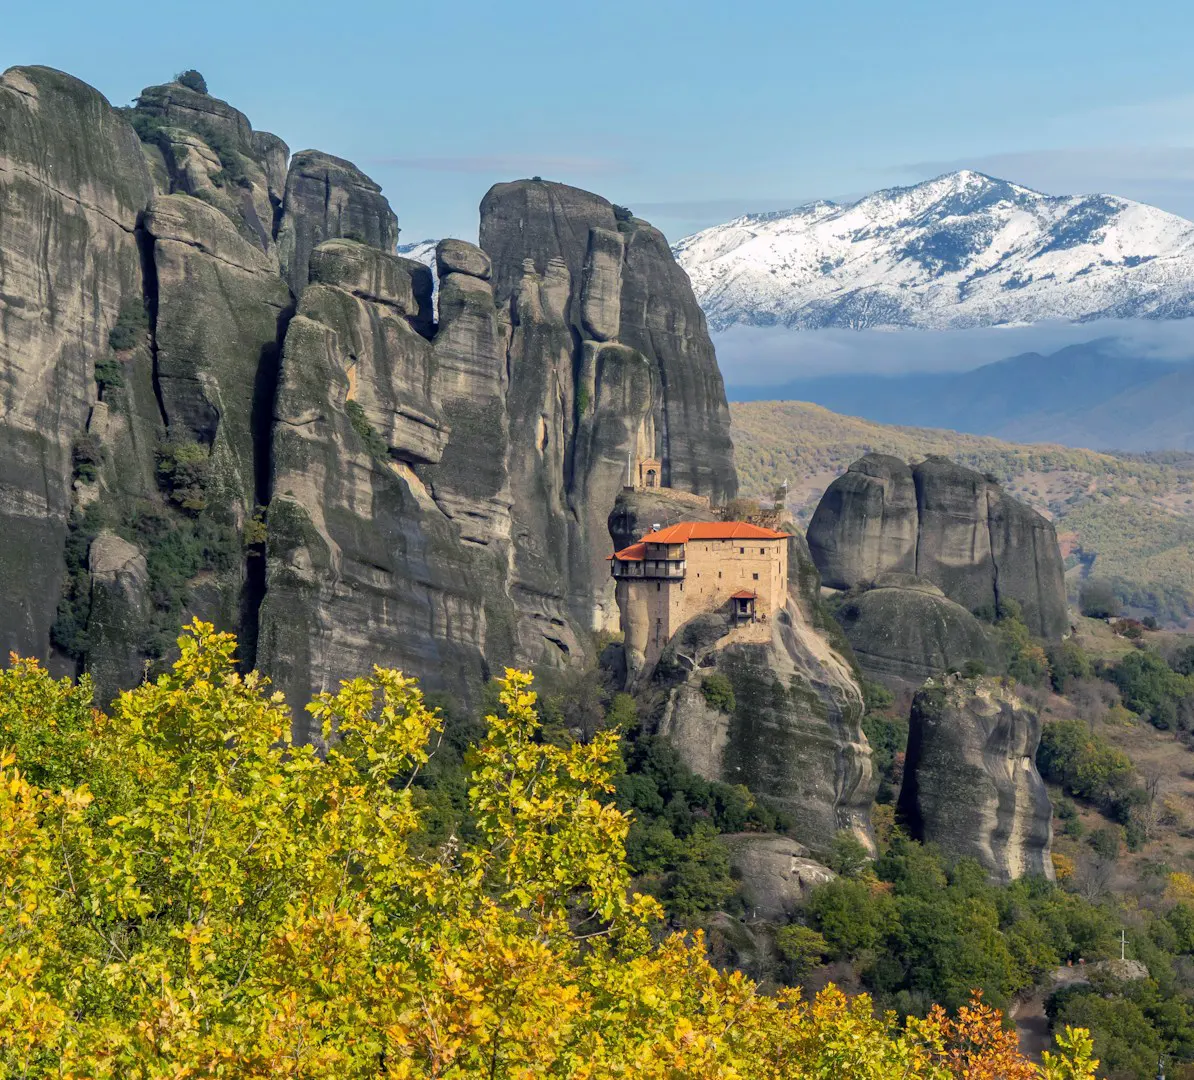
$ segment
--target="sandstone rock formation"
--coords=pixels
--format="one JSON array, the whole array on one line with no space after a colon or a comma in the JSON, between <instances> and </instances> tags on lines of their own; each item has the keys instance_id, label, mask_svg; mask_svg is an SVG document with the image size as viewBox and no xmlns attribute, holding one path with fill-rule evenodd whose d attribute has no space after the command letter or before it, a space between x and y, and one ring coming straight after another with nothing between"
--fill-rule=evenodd
<instances>
[{"instance_id":1,"label":"sandstone rock formation","mask_svg":"<svg viewBox=\"0 0 1194 1080\"><path fill-rule=\"evenodd\" d=\"M493 266L493 290L498 309L510 313L510 340L507 348L510 485L517 517L512 586L521 615L521 636L533 655L535 638L560 643L558 626L572 622L585 629L616 628L616 611L607 563L606 518L625 478L628 458L660 456L665 485L722 502L737 491L723 386L704 321L687 280L658 231L593 194L563 185L531 180L495 185L481 203L480 241Z\"/></svg>"},{"instance_id":2,"label":"sandstone rock formation","mask_svg":"<svg viewBox=\"0 0 1194 1080\"><path fill-rule=\"evenodd\" d=\"M312 251L325 240L339 238L353 239L392 254L397 243L399 232L397 219L378 185L348 161L313 150L304 150L293 155L287 176L277 241L283 275L296 295L302 292L308 281L308 269Z\"/></svg>"},{"instance_id":3,"label":"sandstone rock formation","mask_svg":"<svg viewBox=\"0 0 1194 1080\"><path fill-rule=\"evenodd\" d=\"M269 258L241 236L225 216L201 201L182 194L154 198L144 216L144 229L153 242L152 259L156 284L155 344L157 380L163 413L172 439L196 442L210 450L216 486L229 513L239 526L253 511L256 484L252 409L260 370L276 365L279 338L290 312L290 294Z\"/></svg>"},{"instance_id":4,"label":"sandstone rock formation","mask_svg":"<svg viewBox=\"0 0 1194 1080\"><path fill-rule=\"evenodd\" d=\"M225 214L247 240L270 254L274 249L276 211L281 202L288 149L283 141L266 132L254 132L247 117L225 101L174 82L145 88L138 97L133 116L146 136L143 148L160 194L185 193L202 199Z\"/></svg>"},{"instance_id":5,"label":"sandstone rock formation","mask_svg":"<svg viewBox=\"0 0 1194 1080\"><path fill-rule=\"evenodd\" d=\"M887 573L879 575L873 587L847 597L835 609L834 615L842 627L862 670L873 679L919 685L931 677L962 669L969 661L981 664L983 670L996 670L1001 660L989 628L966 609L946 597L938 587L914 575Z\"/></svg>"},{"instance_id":6,"label":"sandstone rock formation","mask_svg":"<svg viewBox=\"0 0 1194 1080\"><path fill-rule=\"evenodd\" d=\"M834 879L837 875L824 865L811 859L807 848L786 836L751 833L728 835L721 838L729 850L731 867L740 884L741 895L750 918L787 922L800 909L813 888Z\"/></svg>"},{"instance_id":7,"label":"sandstone rock formation","mask_svg":"<svg viewBox=\"0 0 1194 1080\"><path fill-rule=\"evenodd\" d=\"M430 287L425 267L353 242L338 240L321 245L311 256L311 281L287 330L275 414L266 596L262 606L259 662L295 702L315 688L331 688L344 675L380 662L418 673L433 687L477 685L484 675L485 595L470 573L472 557L411 466L440 460L448 434L433 399L433 346L413 328ZM317 734L300 727L298 738Z\"/></svg>"},{"instance_id":8,"label":"sandstone rock formation","mask_svg":"<svg viewBox=\"0 0 1194 1080\"><path fill-rule=\"evenodd\" d=\"M295 154L229 103L174 82L144 89L133 109L113 111L98 93L55 71L13 68L0 82L0 353L5 389L0 431L0 583L10 604L0 620L0 645L47 657L53 625L69 665L89 666L113 688L168 652L171 629L194 613L240 633L243 663L259 663L298 702L336 677L367 671L373 661L403 667L466 698L497 664L567 665L592 657L595 629L617 627L608 568L608 521L635 458L660 459L663 482L690 513L708 513L737 489L724 391L702 315L661 234L594 194L532 180L496 186L482 203L481 246L446 239L437 250L438 313L429 270L394 254L398 220L377 185L350 163L313 150ZM103 613L114 596L132 613L149 597L147 640L128 650L125 621ZM145 564L147 579L105 568L119 546L125 568Z\"/></svg>"},{"instance_id":9,"label":"sandstone rock formation","mask_svg":"<svg viewBox=\"0 0 1194 1080\"><path fill-rule=\"evenodd\" d=\"M42 67L11 68L0 77L0 523L0 593L5 599L0 623L0 657L14 650L46 659L50 651L50 630L62 592L64 568L61 558L71 511L72 440L82 431L96 397L95 361L107 351L107 340L125 302L142 298L141 263L136 237L137 219L153 191L137 136L100 93L66 74Z\"/></svg>"},{"instance_id":10,"label":"sandstone rock formation","mask_svg":"<svg viewBox=\"0 0 1194 1080\"><path fill-rule=\"evenodd\" d=\"M994 612L1002 600L1018 601L1026 623L1035 635L1058 641L1068 629L1064 571L1052 523L1004 492L994 480L937 456L911 467L890 456L867 454L830 485L817 508L808 530L808 545L827 586L844 589L871 582L886 572L913 573L939 586L947 597L971 611L987 608Z\"/></svg>"},{"instance_id":11,"label":"sandstone rock formation","mask_svg":"<svg viewBox=\"0 0 1194 1080\"><path fill-rule=\"evenodd\" d=\"M1055 877L1050 855L1052 811L1045 786L1034 764L1041 729L1039 716L997 679L949 676L924 687L913 700L905 773L897 808L913 838L938 844L949 858L975 857L996 880L1006 881L1029 875Z\"/></svg>"},{"instance_id":12,"label":"sandstone rock formation","mask_svg":"<svg viewBox=\"0 0 1194 1080\"><path fill-rule=\"evenodd\" d=\"M799 537L793 536L789 546L788 604L759 635L757 625L732 630L727 615L701 615L682 628L656 667L653 683L667 694L657 730L671 741L689 768L706 778L744 785L792 813L796 821L795 838L816 852L827 851L837 831L851 831L873 851L869 812L879 778L872 771L870 748L861 727L864 708L859 678L849 659L849 646L831 641L833 621L818 605L819 580ZM732 714L710 704L703 691L704 678L716 672L726 676L734 692Z\"/></svg>"}]
</instances>

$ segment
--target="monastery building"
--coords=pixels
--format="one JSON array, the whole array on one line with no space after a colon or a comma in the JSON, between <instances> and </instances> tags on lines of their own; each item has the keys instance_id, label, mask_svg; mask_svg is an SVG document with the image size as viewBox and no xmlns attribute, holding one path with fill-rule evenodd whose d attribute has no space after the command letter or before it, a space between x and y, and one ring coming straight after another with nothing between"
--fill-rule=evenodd
<instances>
[{"instance_id":1,"label":"monastery building","mask_svg":"<svg viewBox=\"0 0 1194 1080\"><path fill-rule=\"evenodd\" d=\"M610 556L621 623L628 656L632 655L647 667L654 664L678 628L697 615L721 611L729 614L736 626L768 621L786 604L789 534L741 521L687 522L652 531L636 543Z\"/></svg>"}]
</instances>

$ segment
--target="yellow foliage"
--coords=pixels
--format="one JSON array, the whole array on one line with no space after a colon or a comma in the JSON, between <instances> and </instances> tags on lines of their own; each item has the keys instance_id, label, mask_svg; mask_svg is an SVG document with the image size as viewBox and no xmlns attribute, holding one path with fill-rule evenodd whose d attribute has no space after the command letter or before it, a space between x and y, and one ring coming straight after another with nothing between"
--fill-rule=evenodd
<instances>
[{"instance_id":1,"label":"yellow foliage","mask_svg":"<svg viewBox=\"0 0 1194 1080\"><path fill-rule=\"evenodd\" d=\"M436 1078L702 1080L780 1080L794 1077L1091 1080L1094 1064L1085 1032L1060 1035L1059 1056L1038 1069L1020 1057L997 1012L977 1002L952 1019L939 1010L904 1024L831 987L809 1002L792 990L769 996L744 976L711 967L700 934L659 936L658 905L630 891L623 846L630 820L607 801L618 752L613 733L565 748L541 743L530 676L510 669L485 739L473 754L469 797L479 836L429 853L415 841L420 819L409 785L441 723L410 678L379 668L309 705L322 727L325 752L290 744L291 717L261 677L236 673L233 638L195 621L171 673L121 696L109 717L84 707L91 690L54 682L31 661L0 673L0 738L17 749L0 755L0 1078Z\"/></svg>"},{"instance_id":2,"label":"yellow foliage","mask_svg":"<svg viewBox=\"0 0 1194 1080\"><path fill-rule=\"evenodd\" d=\"M1052 863L1057 880L1064 881L1072 877L1075 871L1075 864L1073 859L1060 852L1054 851L1051 854Z\"/></svg>"},{"instance_id":3,"label":"yellow foliage","mask_svg":"<svg viewBox=\"0 0 1194 1080\"><path fill-rule=\"evenodd\" d=\"M1180 871L1173 871L1169 875L1166 893L1169 899L1177 901L1194 901L1194 876Z\"/></svg>"}]
</instances>

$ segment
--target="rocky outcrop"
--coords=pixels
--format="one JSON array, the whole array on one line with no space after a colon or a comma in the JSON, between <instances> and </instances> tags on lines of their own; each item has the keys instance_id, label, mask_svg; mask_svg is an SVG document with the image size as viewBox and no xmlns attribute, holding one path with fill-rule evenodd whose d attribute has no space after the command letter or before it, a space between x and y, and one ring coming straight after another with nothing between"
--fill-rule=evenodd
<instances>
[{"instance_id":1,"label":"rocky outcrop","mask_svg":"<svg viewBox=\"0 0 1194 1080\"><path fill-rule=\"evenodd\" d=\"M97 701L105 706L113 700L120 690L137 684L145 673L140 656L150 609L148 569L145 558L137 546L106 530L99 533L89 549L89 572L91 580L90 617L87 634L93 640L88 655L88 668L92 676Z\"/></svg>"},{"instance_id":2,"label":"rocky outcrop","mask_svg":"<svg viewBox=\"0 0 1194 1080\"><path fill-rule=\"evenodd\" d=\"M800 910L814 887L832 881L837 875L827 867L811 859L807 848L786 836L750 833L723 836L722 841L729 848L731 868L737 881L749 918L787 922Z\"/></svg>"},{"instance_id":3,"label":"rocky outcrop","mask_svg":"<svg viewBox=\"0 0 1194 1080\"><path fill-rule=\"evenodd\" d=\"M289 314L290 294L270 259L238 233L225 216L201 201L185 195L155 197L144 216L144 229L152 239L156 289L155 333L157 385L171 440L197 443L210 452L212 501L220 503L238 527L253 513L256 486L253 406L261 371L276 367L279 335Z\"/></svg>"},{"instance_id":4,"label":"rocky outcrop","mask_svg":"<svg viewBox=\"0 0 1194 1080\"><path fill-rule=\"evenodd\" d=\"M151 196L152 185L136 134L98 92L66 74L42 67L9 68L0 79L0 590L6 611L0 621L0 657L14 650L46 659L50 652L50 631L61 596L64 570L61 557L71 511L72 440L83 431L96 394L95 363L109 353L108 336L126 302L140 303L142 288L140 259L136 239L137 217Z\"/></svg>"},{"instance_id":5,"label":"rocky outcrop","mask_svg":"<svg viewBox=\"0 0 1194 1080\"><path fill-rule=\"evenodd\" d=\"M692 770L707 778L743 785L793 814L795 839L816 852L826 852L838 831L850 831L873 850L869 813L879 778L872 771L870 748L861 727L864 708L860 683L844 641L833 642L833 622L815 602L820 581L797 536L790 541L788 602L760 635L758 624L732 630L725 615L705 615L692 620L680 630L658 663L653 676L654 687L667 695L657 726ZM726 676L733 690L734 708L729 713L707 701L703 680L716 672Z\"/></svg>"},{"instance_id":6,"label":"rocky outcrop","mask_svg":"<svg viewBox=\"0 0 1194 1080\"><path fill-rule=\"evenodd\" d=\"M997 880L1006 881L1029 875L1055 877L1050 855L1052 811L1046 789L1034 763L1041 730L1039 716L998 679L968 679L952 676L926 686L914 697L904 777L898 807L906 827L915 839L938 844L948 858L974 857Z\"/></svg>"},{"instance_id":7,"label":"rocky outcrop","mask_svg":"<svg viewBox=\"0 0 1194 1080\"><path fill-rule=\"evenodd\" d=\"M724 389L703 319L687 280L658 231L589 192L540 180L495 185L482 201L480 241L492 264L493 291L498 310L511 313L508 348L509 491L513 510L514 561L511 588L520 612L520 637L528 656L561 662L580 644L561 628L616 629L616 609L608 573L606 519L623 485L629 459L660 456L665 485L722 502L737 490Z\"/></svg>"},{"instance_id":8,"label":"rocky outcrop","mask_svg":"<svg viewBox=\"0 0 1194 1080\"><path fill-rule=\"evenodd\" d=\"M297 296L306 287L311 253L325 240L337 238L353 239L392 255L396 246L399 232L397 219L378 185L348 161L313 150L303 150L292 157L287 177L277 241L283 275Z\"/></svg>"},{"instance_id":9,"label":"rocky outcrop","mask_svg":"<svg viewBox=\"0 0 1194 1080\"><path fill-rule=\"evenodd\" d=\"M968 662L978 664L983 671L996 671L1002 662L989 628L962 606L948 599L938 587L911 574L880 574L873 587L854 592L840 601L834 612L864 673L877 680L918 686L928 678L963 669Z\"/></svg>"},{"instance_id":10,"label":"rocky outcrop","mask_svg":"<svg viewBox=\"0 0 1194 1080\"><path fill-rule=\"evenodd\" d=\"M175 625L193 613L241 633L242 660L271 674L295 702L379 662L403 667L466 699L495 665L569 665L594 657L595 630L616 628L607 522L636 458L661 459L663 479L688 512L705 513L736 491L723 386L701 314L660 233L592 193L530 180L495 187L482 204L481 246L448 239L437 250L438 313L429 269L394 255L398 220L376 184L348 162L312 150L295 154L228 103L175 82L144 89L134 108L116 112L94 91L49 69L12 69L0 82L0 512L1 646L46 656L57 609L65 655L113 688L167 654ZM148 596L146 641L131 648L126 631Z\"/></svg>"},{"instance_id":11,"label":"rocky outcrop","mask_svg":"<svg viewBox=\"0 0 1194 1080\"><path fill-rule=\"evenodd\" d=\"M484 650L488 598L455 525L439 508L411 465L439 461L448 435L433 398L434 347L414 329L427 293L426 268L349 241L334 241L317 248L311 259L312 277L286 335L275 414L272 498L269 511L267 588L260 621L259 663L294 702L305 700L312 689L335 687L337 679L368 670L377 663L419 673L427 686L470 698L486 673ZM299 716L296 738L316 737Z\"/></svg>"},{"instance_id":12,"label":"rocky outcrop","mask_svg":"<svg viewBox=\"0 0 1194 1080\"><path fill-rule=\"evenodd\" d=\"M247 116L226 102L177 83L144 88L137 100L134 115L145 138L145 148L160 194L185 193L202 199L225 214L248 241L268 253L274 252L275 209L281 202L288 149L275 135L253 131Z\"/></svg>"},{"instance_id":13,"label":"rocky outcrop","mask_svg":"<svg viewBox=\"0 0 1194 1080\"><path fill-rule=\"evenodd\" d=\"M845 589L872 582L884 572L912 573L940 587L946 596L968 610L998 610L1002 601L1016 600L1032 633L1057 641L1069 630L1064 573L1053 524L1010 496L991 478L935 456L911 467L890 456L867 454L830 485L817 508L808 530L808 545L827 586Z\"/></svg>"},{"instance_id":14,"label":"rocky outcrop","mask_svg":"<svg viewBox=\"0 0 1194 1080\"><path fill-rule=\"evenodd\" d=\"M711 508L707 499L673 489L659 488L650 490L623 490L617 497L607 523L614 550L620 550L638 541L642 536L656 528L688 521L718 521L718 513Z\"/></svg>"},{"instance_id":15,"label":"rocky outcrop","mask_svg":"<svg viewBox=\"0 0 1194 1080\"><path fill-rule=\"evenodd\" d=\"M827 488L808 527L807 539L825 586L843 590L874 580L884 573L915 573L918 518L916 491L911 468L897 457L869 453L854 463Z\"/></svg>"}]
</instances>

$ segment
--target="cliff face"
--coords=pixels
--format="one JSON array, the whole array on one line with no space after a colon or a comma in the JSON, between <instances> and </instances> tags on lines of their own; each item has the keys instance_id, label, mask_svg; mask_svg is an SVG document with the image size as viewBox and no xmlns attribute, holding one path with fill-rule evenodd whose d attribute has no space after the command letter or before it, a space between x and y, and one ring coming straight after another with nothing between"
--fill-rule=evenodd
<instances>
[{"instance_id":1,"label":"cliff face","mask_svg":"<svg viewBox=\"0 0 1194 1080\"><path fill-rule=\"evenodd\" d=\"M1055 877L1050 855L1052 811L1045 786L1034 763L1041 730L1039 716L995 679L966 680L955 676L926 686L913 701L904 780L898 809L913 838L938 844L949 858L974 857L998 880L1005 881L1028 875Z\"/></svg>"},{"instance_id":2,"label":"cliff face","mask_svg":"<svg viewBox=\"0 0 1194 1080\"><path fill-rule=\"evenodd\" d=\"M427 684L469 698L489 672L505 663L563 665L592 658L593 629L617 627L608 570L608 517L623 486L628 459L657 456L675 489L723 500L736 490L725 396L702 316L660 233L592 193L532 180L497 186L482 204L481 247L448 239L438 246L438 311L428 269L394 255L399 223L377 184L350 163L314 150L295 154L229 103L173 82L144 89L133 109L113 110L96 91L50 69L11 69L0 81L0 357L5 395L0 420L0 585L9 604L0 619L0 646L94 671L104 697L161 661L179 624L194 613L240 633L243 662L259 664L296 701L376 662L416 671Z\"/></svg>"},{"instance_id":3,"label":"cliff face","mask_svg":"<svg viewBox=\"0 0 1194 1080\"><path fill-rule=\"evenodd\" d=\"M834 612L864 673L883 682L919 686L928 678L964 668L968 662L977 662L983 670L996 670L1001 659L990 630L969 611L946 597L940 589L923 579L909 574L880 574L873 587L843 600Z\"/></svg>"},{"instance_id":4,"label":"cliff face","mask_svg":"<svg viewBox=\"0 0 1194 1080\"><path fill-rule=\"evenodd\" d=\"M561 620L589 629L617 629L617 615L607 563L606 518L623 484L629 458L660 456L665 485L723 502L737 491L724 389L704 321L689 284L658 231L590 192L538 180L496 185L481 203L480 244L492 261L494 295L499 308L510 312L511 332L507 350L510 484L515 516L514 589L521 615L521 635L533 653L535 635L555 642Z\"/></svg>"},{"instance_id":5,"label":"cliff face","mask_svg":"<svg viewBox=\"0 0 1194 1080\"><path fill-rule=\"evenodd\" d=\"M136 234L138 216L153 192L137 136L98 92L65 74L44 67L11 68L0 77L0 552L0 593L5 599L0 622L0 656L13 650L46 658L50 652L50 632L64 586L63 552L72 508L72 443L83 431L96 396L95 362L108 353L108 337L128 299L141 304L141 263Z\"/></svg>"},{"instance_id":6,"label":"cliff face","mask_svg":"<svg viewBox=\"0 0 1194 1080\"><path fill-rule=\"evenodd\" d=\"M971 611L986 607L994 611L1002 600L1019 602L1026 623L1035 635L1058 641L1068 629L1064 571L1053 525L1033 510L1007 495L992 479L939 457L911 467L890 456L867 454L830 485L815 512L808 531L809 547L827 586L845 589L872 582L884 572L913 573L938 586L947 597Z\"/></svg>"}]
</instances>

